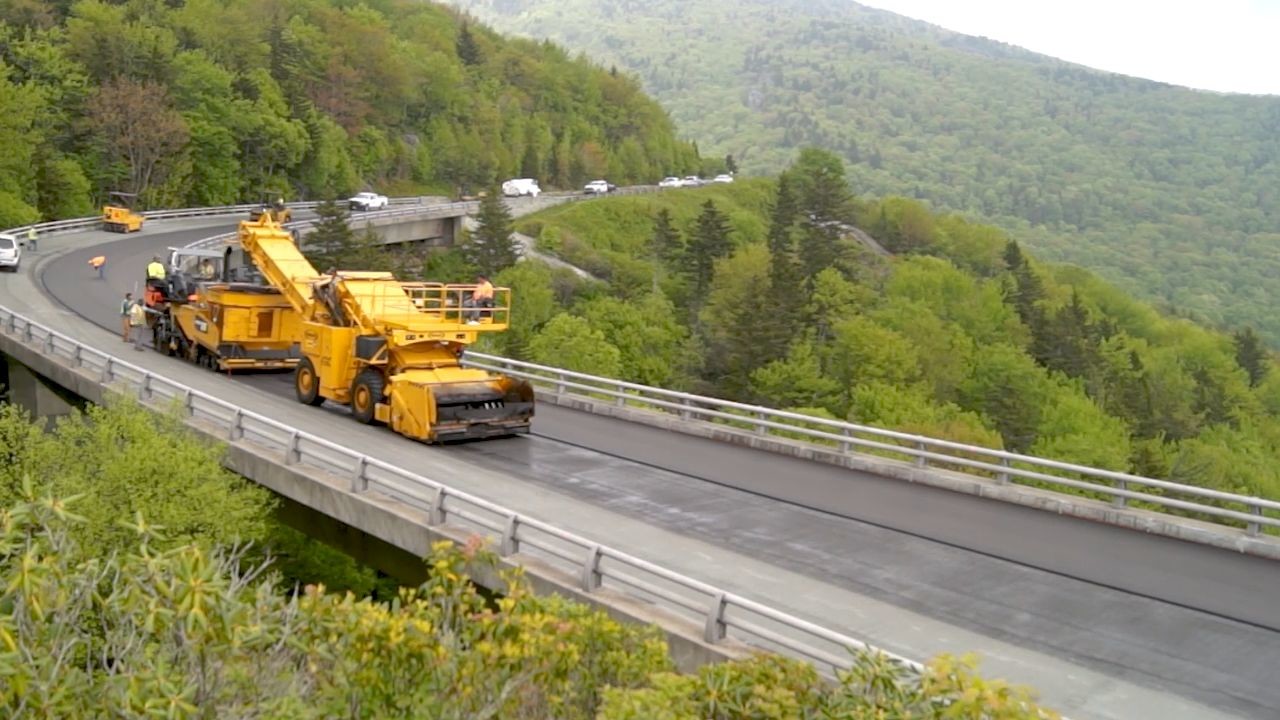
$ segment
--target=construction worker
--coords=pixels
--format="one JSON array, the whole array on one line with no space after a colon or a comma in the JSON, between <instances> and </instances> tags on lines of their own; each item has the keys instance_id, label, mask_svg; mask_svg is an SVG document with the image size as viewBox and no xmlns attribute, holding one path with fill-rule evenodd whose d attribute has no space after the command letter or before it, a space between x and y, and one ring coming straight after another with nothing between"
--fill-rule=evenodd
<instances>
[{"instance_id":1,"label":"construction worker","mask_svg":"<svg viewBox=\"0 0 1280 720\"><path fill-rule=\"evenodd\" d=\"M27 250L34 252L38 250L38 234L36 228L33 226L27 230Z\"/></svg>"},{"instance_id":2,"label":"construction worker","mask_svg":"<svg viewBox=\"0 0 1280 720\"><path fill-rule=\"evenodd\" d=\"M97 271L98 278L103 280L104 276L103 268L106 262L105 256L97 256L89 260L88 264Z\"/></svg>"},{"instance_id":3,"label":"construction worker","mask_svg":"<svg viewBox=\"0 0 1280 720\"><path fill-rule=\"evenodd\" d=\"M153 256L153 260L147 265L147 276L148 280L158 280L163 281L166 276L165 268L159 256Z\"/></svg>"},{"instance_id":4,"label":"construction worker","mask_svg":"<svg viewBox=\"0 0 1280 720\"><path fill-rule=\"evenodd\" d=\"M122 335L123 341L128 342L130 338L130 315L134 302L131 293L127 292L126 293L120 307L120 311Z\"/></svg>"},{"instance_id":5,"label":"construction worker","mask_svg":"<svg viewBox=\"0 0 1280 720\"><path fill-rule=\"evenodd\" d=\"M471 296L469 303L469 307L478 307L493 308L494 288L487 277L480 273L476 278L477 285ZM473 311L467 315L469 316L468 324L479 324L480 311Z\"/></svg>"},{"instance_id":6,"label":"construction worker","mask_svg":"<svg viewBox=\"0 0 1280 720\"><path fill-rule=\"evenodd\" d=\"M129 326L133 336L134 349L138 351L144 350L142 343L142 339L146 326L146 310L141 302L134 301L130 307L128 317Z\"/></svg>"}]
</instances>

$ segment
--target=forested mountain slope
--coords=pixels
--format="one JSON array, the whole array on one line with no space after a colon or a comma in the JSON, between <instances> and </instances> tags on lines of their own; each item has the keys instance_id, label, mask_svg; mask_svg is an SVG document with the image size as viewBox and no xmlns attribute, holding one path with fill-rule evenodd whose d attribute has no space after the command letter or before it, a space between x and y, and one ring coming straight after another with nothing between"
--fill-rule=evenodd
<instances>
[{"instance_id":1,"label":"forested mountain slope","mask_svg":"<svg viewBox=\"0 0 1280 720\"><path fill-rule=\"evenodd\" d=\"M264 190L285 191L286 198L332 196L371 186L389 190L477 189L505 176L534 176L551 185L570 186L606 174L621 183L697 165L694 148L675 139L669 117L627 77L608 73L548 43L504 39L482 26L460 22L451 8L408 0L372 0L361 4L329 0L62 1L0 0L0 228L41 219L89 214L108 189L139 192L149 207L225 203L256 198Z\"/></svg>"},{"instance_id":2,"label":"forested mountain slope","mask_svg":"<svg viewBox=\"0 0 1280 720\"><path fill-rule=\"evenodd\" d=\"M1273 342L1280 341L1280 109L1280 97L1226 96L1098 72L991 41L969 37L843 0L452 0L503 30L552 39L637 74L706 155L730 153L748 171L777 171L804 145L830 148L846 158L855 191L872 195L896 194L927 199L937 207L976 213L1017 233L1044 258L1079 263L1135 291L1216 324L1255 325Z\"/></svg>"},{"instance_id":3,"label":"forested mountain slope","mask_svg":"<svg viewBox=\"0 0 1280 720\"><path fill-rule=\"evenodd\" d=\"M539 245L607 279L607 284L584 282L530 262L516 265L498 276L517 296L513 330L496 339L498 352L556 366L1012 450L1250 494L1280 497L1280 376L1254 334L1225 335L1163 314L1078 267L1040 263L998 229L931 212L913 199L851 200L840 192L841 162L827 153L807 150L786 177L786 190L768 179L563 205L517 221L520 230L539 238ZM841 227L850 222L867 230L894 253L888 258L870 252Z\"/></svg>"}]
</instances>

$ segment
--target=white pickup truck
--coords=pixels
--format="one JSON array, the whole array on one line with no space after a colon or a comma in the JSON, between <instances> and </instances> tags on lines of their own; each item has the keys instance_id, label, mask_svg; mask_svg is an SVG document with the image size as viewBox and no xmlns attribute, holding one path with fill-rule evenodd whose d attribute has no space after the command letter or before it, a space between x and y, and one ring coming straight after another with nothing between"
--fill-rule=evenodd
<instances>
[{"instance_id":1,"label":"white pickup truck","mask_svg":"<svg viewBox=\"0 0 1280 720\"><path fill-rule=\"evenodd\" d=\"M385 209L389 203L388 197L370 192L362 192L352 197L348 201L350 210L355 210L366 211L378 209Z\"/></svg>"}]
</instances>

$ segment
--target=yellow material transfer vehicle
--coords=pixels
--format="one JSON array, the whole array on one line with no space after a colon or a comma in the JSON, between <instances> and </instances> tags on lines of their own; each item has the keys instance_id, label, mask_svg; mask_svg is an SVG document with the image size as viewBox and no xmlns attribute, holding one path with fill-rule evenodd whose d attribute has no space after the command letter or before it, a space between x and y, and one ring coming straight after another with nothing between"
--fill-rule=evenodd
<instances>
[{"instance_id":1,"label":"yellow material transfer vehicle","mask_svg":"<svg viewBox=\"0 0 1280 720\"><path fill-rule=\"evenodd\" d=\"M464 349L483 333L507 330L510 317L510 289L494 287L493 300L484 307L467 307L477 286L402 282L389 273L335 271L321 276L302 254L288 232L266 215L257 222L240 222L239 245L269 285L279 291L301 320L300 355L295 376L295 392L299 401L316 407L327 400L350 406L354 417L362 423L384 423L405 436L428 442L528 433L534 411L534 392L528 382L461 366L459 359Z\"/></svg>"}]
</instances>

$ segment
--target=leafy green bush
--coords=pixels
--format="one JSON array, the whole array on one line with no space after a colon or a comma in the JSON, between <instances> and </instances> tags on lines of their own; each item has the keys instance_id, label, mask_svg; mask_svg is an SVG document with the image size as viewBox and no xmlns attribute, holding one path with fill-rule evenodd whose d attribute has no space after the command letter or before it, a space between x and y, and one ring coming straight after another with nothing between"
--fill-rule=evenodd
<instances>
[{"instance_id":1,"label":"leafy green bush","mask_svg":"<svg viewBox=\"0 0 1280 720\"><path fill-rule=\"evenodd\" d=\"M41 495L28 481L0 519L0 714L44 718L119 716L289 718L495 718L739 720L842 717L1030 719L1052 716L1033 707L1024 692L975 677L969 664L940 658L921 678L910 677L878 657L865 656L834 685L822 681L811 666L774 656L708 666L693 676L676 676L657 628L619 624L602 611L554 597L535 597L519 571L503 571L504 595L490 603L469 580L468 568L493 569L497 559L478 544L437 543L427 560L430 580L384 604L309 586L302 594L279 593L261 567L249 567L241 551L175 544L139 515L124 527L134 538L128 550L101 558L74 541L86 519L74 512L84 503Z\"/></svg>"}]
</instances>

